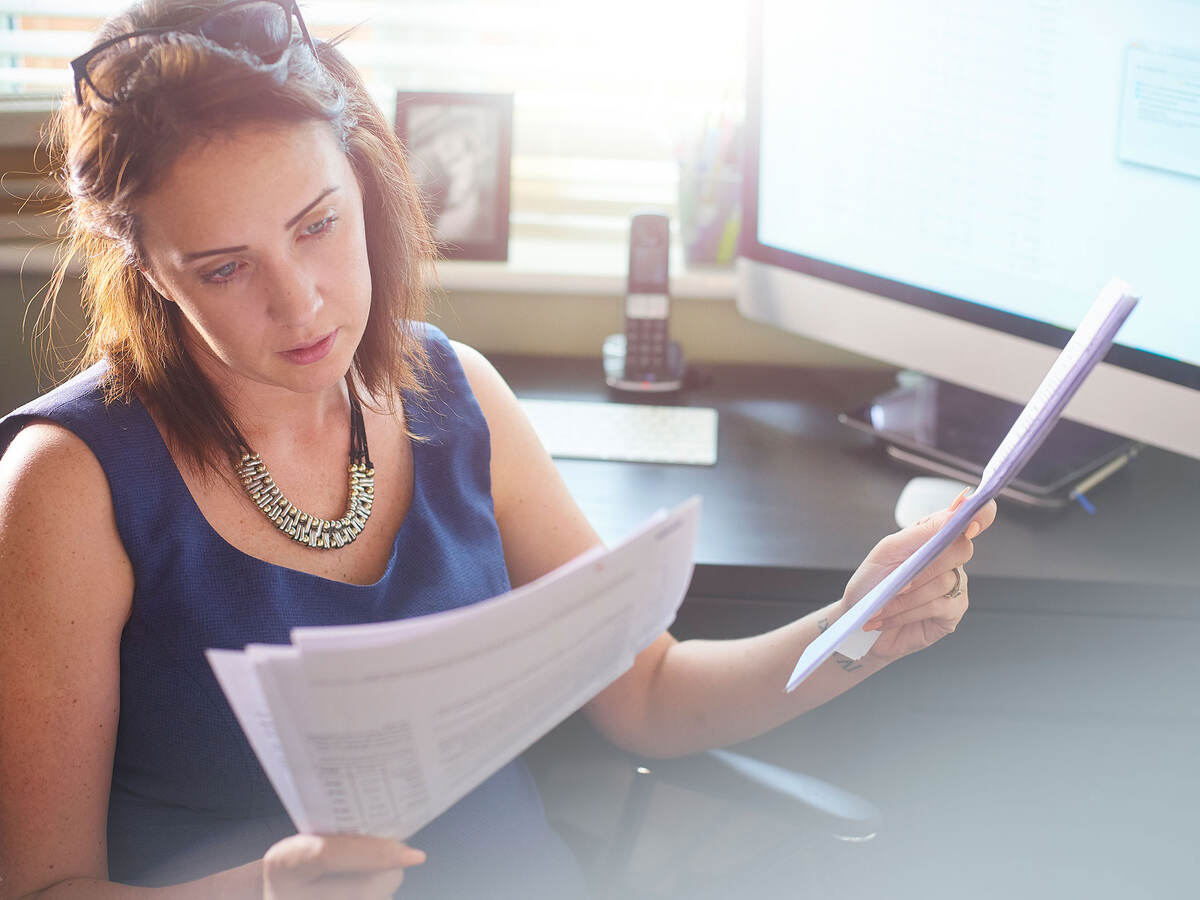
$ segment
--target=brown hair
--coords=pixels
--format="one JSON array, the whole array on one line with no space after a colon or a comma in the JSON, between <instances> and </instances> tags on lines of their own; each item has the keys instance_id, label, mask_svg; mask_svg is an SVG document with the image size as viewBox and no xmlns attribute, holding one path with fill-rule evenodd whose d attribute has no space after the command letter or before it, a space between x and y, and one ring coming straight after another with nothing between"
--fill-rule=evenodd
<instances>
[{"instance_id":1,"label":"brown hair","mask_svg":"<svg viewBox=\"0 0 1200 900\"><path fill-rule=\"evenodd\" d=\"M177 307L159 294L145 276L135 204L189 144L250 122L327 121L343 147L362 188L366 242L372 282L371 310L352 366L355 378L369 396L382 399L390 408L401 389L421 398L429 364L422 344L415 336L414 323L423 319L434 243L398 139L368 94L358 73L332 43L318 42L315 57L297 32L279 64L269 66L244 51L228 50L189 33L170 33L158 39L130 72L122 101L111 106L100 101L78 105L70 94L51 120L50 159L68 194L67 241L47 294L52 307L71 258L84 260L83 304L87 320L86 346L78 368L106 358L105 396L108 402L141 397L165 425L172 445L197 469L218 472L238 444L236 423L185 348ZM212 0L144 0L103 24L95 44L129 31L178 24L221 4Z\"/></svg>"}]
</instances>

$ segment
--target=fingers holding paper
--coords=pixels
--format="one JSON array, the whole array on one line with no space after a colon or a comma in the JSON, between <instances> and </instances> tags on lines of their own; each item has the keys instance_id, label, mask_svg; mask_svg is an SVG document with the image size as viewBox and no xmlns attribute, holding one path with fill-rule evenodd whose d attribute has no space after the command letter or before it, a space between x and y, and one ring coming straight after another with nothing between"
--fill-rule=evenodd
<instances>
[{"instance_id":1,"label":"fingers holding paper","mask_svg":"<svg viewBox=\"0 0 1200 900\"><path fill-rule=\"evenodd\" d=\"M361 835L333 835L325 836L298 834L279 841L268 850L263 860L264 900L318 900L351 897L390 899L404 881L404 868L424 863L425 853L390 839Z\"/></svg>"},{"instance_id":2,"label":"fingers holding paper","mask_svg":"<svg viewBox=\"0 0 1200 900\"><path fill-rule=\"evenodd\" d=\"M880 644L884 638L905 626L919 623L933 630L922 645L912 649L919 649L954 631L968 608L967 576L964 568L960 566L941 573L920 586L901 593L886 606L882 613L864 626L865 631L882 631L880 639L872 649L879 656Z\"/></svg>"},{"instance_id":3,"label":"fingers holding paper","mask_svg":"<svg viewBox=\"0 0 1200 900\"><path fill-rule=\"evenodd\" d=\"M868 654L877 660L890 661L925 648L955 630L968 608L967 577L964 567L974 553L973 540L994 522L996 509L995 501L989 501L972 518L965 530L867 623L863 630L881 632ZM843 599L848 610L938 531L965 499L965 491L950 507L880 541L852 577Z\"/></svg>"}]
</instances>

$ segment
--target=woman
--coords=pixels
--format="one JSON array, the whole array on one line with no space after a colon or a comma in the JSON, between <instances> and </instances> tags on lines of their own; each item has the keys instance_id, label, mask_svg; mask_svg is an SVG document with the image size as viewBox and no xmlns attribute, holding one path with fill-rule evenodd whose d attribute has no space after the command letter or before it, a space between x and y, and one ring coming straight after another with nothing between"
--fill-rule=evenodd
<instances>
[{"instance_id":1,"label":"woman","mask_svg":"<svg viewBox=\"0 0 1200 900\"><path fill-rule=\"evenodd\" d=\"M412 848L380 837L296 837L202 658L204 648L286 642L291 626L374 621L421 614L483 599L539 576L598 543L505 384L483 358L419 323L431 242L398 145L352 69L334 46L312 42L293 1L241 0L226 4L148 0L106 24L93 50L75 62L76 92L59 113L56 147L70 194L74 248L85 255L90 369L0 423L0 700L0 896L123 897L135 892L122 884L156 885L165 896L388 896L404 881L400 896L570 896L583 890L569 853L545 823L536 791L520 762L511 763L411 839ZM969 530L883 612L881 638L858 665L828 662L789 696L779 690L803 648L942 524L945 513L879 542L836 603L776 631L743 641L679 643L665 632L584 710L613 742L650 755L675 755L748 739L834 697L892 661L952 632L968 606L961 566L995 513L989 504Z\"/></svg>"}]
</instances>

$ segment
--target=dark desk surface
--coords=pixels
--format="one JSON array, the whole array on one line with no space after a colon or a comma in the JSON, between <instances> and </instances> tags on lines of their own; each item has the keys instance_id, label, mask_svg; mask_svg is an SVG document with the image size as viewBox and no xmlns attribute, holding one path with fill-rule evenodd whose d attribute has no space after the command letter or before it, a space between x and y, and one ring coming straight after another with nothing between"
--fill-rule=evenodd
<instances>
[{"instance_id":1,"label":"dark desk surface","mask_svg":"<svg viewBox=\"0 0 1200 900\"><path fill-rule=\"evenodd\" d=\"M867 796L885 813L884 833L835 874L839 892L911 900L1045 896L1052 891L1102 900L1184 895L1194 884L1194 855L1189 848L1200 791L1193 764L1199 731L1200 535L1191 518L1200 505L1200 463L1151 449L1090 496L1099 511L1092 517L1076 506L1047 514L1002 501L997 523L978 543L971 571L971 613L956 634L801 718L741 746L753 756L832 781ZM719 409L719 463L711 468L559 460L567 484L605 539L618 537L654 510L698 493L705 497L695 577L672 631L677 637L728 638L769 630L833 599L874 541L895 529L893 505L911 473L886 458L869 438L836 423L836 412L891 385L889 372L711 366L712 383L679 401ZM596 361L499 357L493 360L520 396L606 399ZM547 807L584 815L574 781L563 799L547 791ZM600 791L593 819L613 822L607 792ZM683 828L687 815L663 820L670 837ZM790 883L755 896L794 896Z\"/></svg>"},{"instance_id":2,"label":"dark desk surface","mask_svg":"<svg viewBox=\"0 0 1200 900\"><path fill-rule=\"evenodd\" d=\"M871 438L838 424L836 412L873 396L892 384L891 372L880 370L787 368L717 365L701 367L712 382L671 402L716 407L720 416L717 466L707 467L559 460L559 468L582 508L606 541L621 536L658 507L672 505L697 492L704 500L696 582L719 593L729 584L767 595L786 592L799 572L851 572L878 538L895 530L894 503L912 473L886 458ZM978 544L971 576L1061 583L1065 594L1086 594L1088 584L1128 587L1170 612L1200 611L1200 536L1191 514L1200 507L1200 462L1150 448L1131 465L1089 495L1099 511L1091 517L1076 505L1045 513L1002 500L998 522ZM566 399L612 399L601 381L598 360L497 356L491 359L519 396ZM1117 591L1119 604L1129 591Z\"/></svg>"}]
</instances>

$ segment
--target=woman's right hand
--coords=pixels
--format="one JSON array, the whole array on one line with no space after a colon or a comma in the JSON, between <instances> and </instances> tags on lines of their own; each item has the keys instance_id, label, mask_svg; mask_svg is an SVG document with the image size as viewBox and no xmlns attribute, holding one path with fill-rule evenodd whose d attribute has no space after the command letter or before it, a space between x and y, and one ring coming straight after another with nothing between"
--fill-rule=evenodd
<instances>
[{"instance_id":1,"label":"woman's right hand","mask_svg":"<svg viewBox=\"0 0 1200 900\"><path fill-rule=\"evenodd\" d=\"M359 835L293 835L274 844L263 857L263 900L304 900L320 898L358 898L369 900L390 898L402 883L406 867L418 865L425 861L425 853L391 839Z\"/></svg>"}]
</instances>

